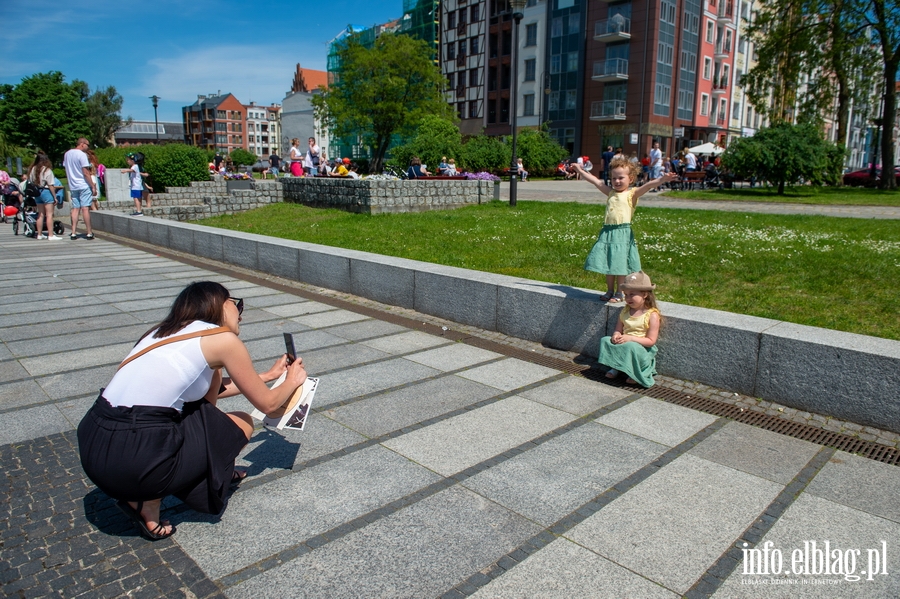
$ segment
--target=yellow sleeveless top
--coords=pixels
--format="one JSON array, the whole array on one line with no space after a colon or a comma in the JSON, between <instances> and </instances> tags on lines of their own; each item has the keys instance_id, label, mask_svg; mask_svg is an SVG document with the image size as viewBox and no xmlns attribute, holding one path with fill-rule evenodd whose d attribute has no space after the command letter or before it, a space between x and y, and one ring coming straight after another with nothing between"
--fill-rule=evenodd
<instances>
[{"instance_id":1,"label":"yellow sleeveless top","mask_svg":"<svg viewBox=\"0 0 900 599\"><path fill-rule=\"evenodd\" d=\"M658 309L654 308L649 309L639 316L630 316L630 309L626 307L620 311L619 321L623 323L623 335L628 335L638 337L646 337L649 330L650 320L650 313L660 314Z\"/></svg>"},{"instance_id":2,"label":"yellow sleeveless top","mask_svg":"<svg viewBox=\"0 0 900 599\"><path fill-rule=\"evenodd\" d=\"M614 192L608 198L604 224L611 225L617 225L630 223L633 215L632 198L634 191L634 187L622 192Z\"/></svg>"}]
</instances>

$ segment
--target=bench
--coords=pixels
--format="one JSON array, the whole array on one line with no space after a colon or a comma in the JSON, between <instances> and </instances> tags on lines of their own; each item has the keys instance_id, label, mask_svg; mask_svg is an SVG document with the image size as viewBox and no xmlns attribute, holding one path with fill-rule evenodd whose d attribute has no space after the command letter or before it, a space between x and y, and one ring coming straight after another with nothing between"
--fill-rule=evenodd
<instances>
[{"instance_id":1,"label":"bench","mask_svg":"<svg viewBox=\"0 0 900 599\"><path fill-rule=\"evenodd\" d=\"M704 171L686 171L681 181L683 189L688 189L692 190L696 187L700 189L704 189L707 175Z\"/></svg>"},{"instance_id":2,"label":"bench","mask_svg":"<svg viewBox=\"0 0 900 599\"><path fill-rule=\"evenodd\" d=\"M465 180L467 177L463 175L445 176L439 175L432 176L424 176L412 178L408 180Z\"/></svg>"}]
</instances>

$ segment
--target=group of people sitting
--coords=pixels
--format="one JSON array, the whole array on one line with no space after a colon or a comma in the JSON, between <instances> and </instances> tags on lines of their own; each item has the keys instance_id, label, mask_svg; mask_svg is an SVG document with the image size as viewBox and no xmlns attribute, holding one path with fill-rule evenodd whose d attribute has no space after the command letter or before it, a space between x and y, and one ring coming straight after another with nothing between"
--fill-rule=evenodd
<instances>
[{"instance_id":1,"label":"group of people sitting","mask_svg":"<svg viewBox=\"0 0 900 599\"><path fill-rule=\"evenodd\" d=\"M566 180L573 179L581 180L582 178L581 173L575 167L577 164L584 172L589 172L593 169L593 165L590 160L590 156L578 156L574 162L568 158L558 164L556 173L557 175L565 178Z\"/></svg>"}]
</instances>

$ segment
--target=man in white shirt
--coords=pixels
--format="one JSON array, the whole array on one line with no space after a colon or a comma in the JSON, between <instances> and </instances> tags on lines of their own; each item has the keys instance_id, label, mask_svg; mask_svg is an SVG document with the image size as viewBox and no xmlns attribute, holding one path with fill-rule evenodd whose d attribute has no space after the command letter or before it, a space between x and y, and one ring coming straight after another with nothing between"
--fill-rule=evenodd
<instances>
[{"instance_id":1,"label":"man in white shirt","mask_svg":"<svg viewBox=\"0 0 900 599\"><path fill-rule=\"evenodd\" d=\"M687 152L685 157L686 161L686 171L697 171L697 160L695 155L691 152Z\"/></svg>"},{"instance_id":2,"label":"man in white shirt","mask_svg":"<svg viewBox=\"0 0 900 599\"><path fill-rule=\"evenodd\" d=\"M65 152L63 163L66 173L72 202L71 217L71 240L77 239L76 231L79 213L82 215L87 232L86 239L93 240L94 236L92 232L89 210L92 203L92 197L99 195L91 174L90 163L84 150L89 148L89 141L82 137L77 140L75 148Z\"/></svg>"},{"instance_id":3,"label":"man in white shirt","mask_svg":"<svg viewBox=\"0 0 900 599\"><path fill-rule=\"evenodd\" d=\"M304 171L307 176L316 176L318 173L318 169L320 162L320 149L313 137L308 138L308 150L304 158L303 163Z\"/></svg>"},{"instance_id":4,"label":"man in white shirt","mask_svg":"<svg viewBox=\"0 0 900 599\"><path fill-rule=\"evenodd\" d=\"M649 156L650 157L651 179L656 179L661 176L662 166L662 155L659 142L655 141Z\"/></svg>"}]
</instances>

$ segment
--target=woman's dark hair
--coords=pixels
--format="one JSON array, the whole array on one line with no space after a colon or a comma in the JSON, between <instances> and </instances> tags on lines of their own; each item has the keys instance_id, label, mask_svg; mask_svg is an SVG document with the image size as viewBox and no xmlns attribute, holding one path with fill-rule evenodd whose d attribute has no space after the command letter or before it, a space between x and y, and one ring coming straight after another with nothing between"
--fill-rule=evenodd
<instances>
[{"instance_id":1,"label":"woman's dark hair","mask_svg":"<svg viewBox=\"0 0 900 599\"><path fill-rule=\"evenodd\" d=\"M414 166L421 165L421 161L418 156L413 156L410 162L412 166Z\"/></svg>"},{"instance_id":2,"label":"woman's dark hair","mask_svg":"<svg viewBox=\"0 0 900 599\"><path fill-rule=\"evenodd\" d=\"M170 312L160 324L154 338L162 338L176 333L192 322L198 320L221 326L224 322L224 303L230 296L229 291L219 283L208 281L192 283L182 290L174 302Z\"/></svg>"},{"instance_id":3,"label":"woman's dark hair","mask_svg":"<svg viewBox=\"0 0 900 599\"><path fill-rule=\"evenodd\" d=\"M39 184L45 170L49 168L52 172L52 163L46 154L37 153L29 172L29 177L35 184Z\"/></svg>"}]
</instances>

